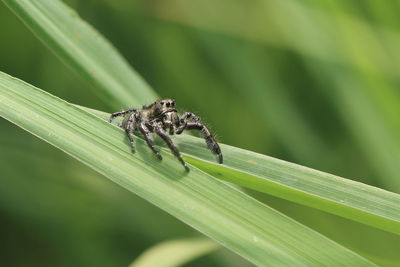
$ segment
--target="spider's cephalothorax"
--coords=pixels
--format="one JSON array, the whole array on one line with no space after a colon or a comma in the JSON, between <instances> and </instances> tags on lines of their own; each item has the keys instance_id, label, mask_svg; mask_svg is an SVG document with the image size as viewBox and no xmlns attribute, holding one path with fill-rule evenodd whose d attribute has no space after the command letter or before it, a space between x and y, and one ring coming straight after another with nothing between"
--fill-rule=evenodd
<instances>
[{"instance_id":1,"label":"spider's cephalothorax","mask_svg":"<svg viewBox=\"0 0 400 267\"><path fill-rule=\"evenodd\" d=\"M164 140L172 152L187 170L189 169L181 156L179 151L172 141L168 134L172 135L175 133L180 134L185 130L199 130L204 138L208 147L217 157L218 162L222 164L223 160L220 148L218 144L205 125L202 124L200 118L194 114L186 111L183 115L179 115L175 107L175 99L163 99L148 105L144 105L141 109L129 109L114 113L110 117L109 122L112 122L113 119L119 116L125 117L120 125L125 131L131 144L132 151L135 152L135 143L132 135L134 131L139 130L150 148L156 155L159 159L163 159L161 155L154 147L151 133L155 133Z\"/></svg>"}]
</instances>

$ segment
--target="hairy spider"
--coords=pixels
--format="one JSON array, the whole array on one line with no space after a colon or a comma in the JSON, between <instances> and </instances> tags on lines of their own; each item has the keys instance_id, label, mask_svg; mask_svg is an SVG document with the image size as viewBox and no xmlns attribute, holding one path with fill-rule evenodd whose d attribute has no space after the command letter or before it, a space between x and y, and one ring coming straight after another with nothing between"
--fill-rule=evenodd
<instances>
[{"instance_id":1,"label":"hairy spider","mask_svg":"<svg viewBox=\"0 0 400 267\"><path fill-rule=\"evenodd\" d=\"M155 133L165 141L172 152L186 169L189 170L185 162L182 158L178 149L174 144L166 132L168 130L169 135L180 134L185 130L199 130L204 138L208 147L217 157L217 161L222 165L223 159L219 145L205 125L201 123L200 118L191 112L186 112L182 115L179 115L175 107L175 99L164 99L162 100L158 100L151 104L145 105L140 109L129 109L114 113L110 116L109 121L111 123L113 119L120 116L124 116L122 123L118 125L125 130L131 145L132 152L135 152L135 143L132 135L135 131L139 130L150 148L161 161L162 157L159 152L155 148L153 144L153 138L151 133Z\"/></svg>"}]
</instances>

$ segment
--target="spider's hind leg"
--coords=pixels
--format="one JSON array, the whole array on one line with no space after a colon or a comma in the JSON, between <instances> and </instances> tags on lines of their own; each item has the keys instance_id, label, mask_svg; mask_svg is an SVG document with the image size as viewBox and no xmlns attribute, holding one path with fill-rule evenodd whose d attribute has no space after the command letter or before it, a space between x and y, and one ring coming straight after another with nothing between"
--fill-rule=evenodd
<instances>
[{"instance_id":1,"label":"spider's hind leg","mask_svg":"<svg viewBox=\"0 0 400 267\"><path fill-rule=\"evenodd\" d=\"M108 121L109 122L111 123L112 122L114 118L121 116L123 116L131 112L136 112L136 109L126 109L128 110L123 110L119 112L112 113Z\"/></svg>"}]
</instances>

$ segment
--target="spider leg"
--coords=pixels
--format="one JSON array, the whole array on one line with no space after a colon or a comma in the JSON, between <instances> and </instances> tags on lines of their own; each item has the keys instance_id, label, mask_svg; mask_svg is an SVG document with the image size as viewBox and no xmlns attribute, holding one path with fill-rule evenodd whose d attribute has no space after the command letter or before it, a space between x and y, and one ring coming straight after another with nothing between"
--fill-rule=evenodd
<instances>
[{"instance_id":1,"label":"spider leg","mask_svg":"<svg viewBox=\"0 0 400 267\"><path fill-rule=\"evenodd\" d=\"M160 161L162 158L162 156L160 154L154 147L153 141L150 130L147 127L144 123L141 123L139 127L140 132L142 133L145 139L145 140L150 148L155 154Z\"/></svg>"},{"instance_id":2,"label":"spider leg","mask_svg":"<svg viewBox=\"0 0 400 267\"><path fill-rule=\"evenodd\" d=\"M218 163L222 164L223 162L223 158L220 147L212 135L207 127L200 122L186 122L185 125L184 130L199 130L205 140L208 147L211 151L213 153L217 156L218 162Z\"/></svg>"},{"instance_id":3,"label":"spider leg","mask_svg":"<svg viewBox=\"0 0 400 267\"><path fill-rule=\"evenodd\" d=\"M174 135L175 131L174 126L172 123L168 123L164 122L163 123L162 129L165 131L169 130L168 131L169 136L170 135Z\"/></svg>"},{"instance_id":4,"label":"spider leg","mask_svg":"<svg viewBox=\"0 0 400 267\"><path fill-rule=\"evenodd\" d=\"M185 168L187 172L189 169L185 162L182 158L178 149L172 141L171 139L162 128L162 126L158 124L158 125L155 126L155 131L167 144L171 151L174 155L180 162Z\"/></svg>"},{"instance_id":5,"label":"spider leg","mask_svg":"<svg viewBox=\"0 0 400 267\"><path fill-rule=\"evenodd\" d=\"M113 119L117 117L122 116L130 112L134 112L137 110L135 109L126 109L128 110L123 110L119 112L116 112L112 114L111 115L108 121L109 122L111 123Z\"/></svg>"},{"instance_id":6,"label":"spider leg","mask_svg":"<svg viewBox=\"0 0 400 267\"><path fill-rule=\"evenodd\" d=\"M132 136L132 132L134 131L135 115L135 113L132 113L127 119L126 121L125 121L121 124L119 126L123 127L128 138L130 142L132 152L134 153L136 150L135 146L135 142Z\"/></svg>"},{"instance_id":7,"label":"spider leg","mask_svg":"<svg viewBox=\"0 0 400 267\"><path fill-rule=\"evenodd\" d=\"M181 117L180 115L179 121L179 125L176 130L177 135L178 134L181 134L186 127L188 121L200 122L200 118L196 115L193 113L189 112L185 112Z\"/></svg>"},{"instance_id":8,"label":"spider leg","mask_svg":"<svg viewBox=\"0 0 400 267\"><path fill-rule=\"evenodd\" d=\"M171 124L172 125L168 125L169 129L169 135L174 135L175 131L173 125Z\"/></svg>"},{"instance_id":9,"label":"spider leg","mask_svg":"<svg viewBox=\"0 0 400 267\"><path fill-rule=\"evenodd\" d=\"M129 140L131 146L131 150L134 154L136 150L135 146L135 142L130 131L127 129L125 129L126 134Z\"/></svg>"}]
</instances>

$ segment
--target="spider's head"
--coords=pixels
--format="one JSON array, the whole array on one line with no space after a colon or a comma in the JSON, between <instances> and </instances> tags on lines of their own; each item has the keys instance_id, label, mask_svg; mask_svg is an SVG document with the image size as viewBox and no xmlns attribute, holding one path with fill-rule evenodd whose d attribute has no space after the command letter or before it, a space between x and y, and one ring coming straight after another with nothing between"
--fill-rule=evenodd
<instances>
[{"instance_id":1,"label":"spider's head","mask_svg":"<svg viewBox=\"0 0 400 267\"><path fill-rule=\"evenodd\" d=\"M174 111L176 111L175 104L175 100L173 99L162 99L164 100L159 100L156 102L156 106L157 104L159 110L163 113Z\"/></svg>"}]
</instances>

